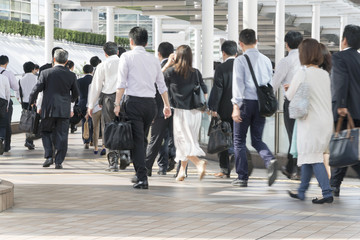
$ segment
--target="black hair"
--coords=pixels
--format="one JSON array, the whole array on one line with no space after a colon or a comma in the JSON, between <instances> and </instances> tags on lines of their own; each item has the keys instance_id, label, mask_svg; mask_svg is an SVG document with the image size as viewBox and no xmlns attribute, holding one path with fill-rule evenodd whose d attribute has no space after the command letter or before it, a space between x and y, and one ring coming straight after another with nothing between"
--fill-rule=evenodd
<instances>
[{"instance_id":1,"label":"black hair","mask_svg":"<svg viewBox=\"0 0 360 240\"><path fill-rule=\"evenodd\" d=\"M94 69L92 65L88 64L86 64L85 66L84 64L83 70L84 74L88 74L93 72L93 68Z\"/></svg>"},{"instance_id":2,"label":"black hair","mask_svg":"<svg viewBox=\"0 0 360 240\"><path fill-rule=\"evenodd\" d=\"M119 58L124 52L125 54L126 50L126 49L122 47L118 47L118 54L117 54Z\"/></svg>"},{"instance_id":3,"label":"black hair","mask_svg":"<svg viewBox=\"0 0 360 240\"><path fill-rule=\"evenodd\" d=\"M9 62L9 58L5 55L1 55L0 58L0 65L4 65L8 63Z\"/></svg>"},{"instance_id":4,"label":"black hair","mask_svg":"<svg viewBox=\"0 0 360 240\"><path fill-rule=\"evenodd\" d=\"M358 50L360 47L360 28L359 26L350 24L345 26L343 34L342 39L346 38L348 46L354 49Z\"/></svg>"},{"instance_id":5,"label":"black hair","mask_svg":"<svg viewBox=\"0 0 360 240\"><path fill-rule=\"evenodd\" d=\"M245 44L245 45L249 45L256 44L256 35L254 30L252 29L245 29L241 31L239 35L239 41Z\"/></svg>"},{"instance_id":6,"label":"black hair","mask_svg":"<svg viewBox=\"0 0 360 240\"><path fill-rule=\"evenodd\" d=\"M143 46L145 47L148 41L148 33L146 29L141 27L135 27L131 29L129 33L129 38L133 39L135 45L139 46Z\"/></svg>"},{"instance_id":7,"label":"black hair","mask_svg":"<svg viewBox=\"0 0 360 240\"><path fill-rule=\"evenodd\" d=\"M103 45L103 49L104 51L108 56L117 55L118 48L116 43L114 42L109 42L111 41L107 42Z\"/></svg>"},{"instance_id":8,"label":"black hair","mask_svg":"<svg viewBox=\"0 0 360 240\"><path fill-rule=\"evenodd\" d=\"M69 69L72 69L74 66L74 62L72 60L68 60L68 61L65 66Z\"/></svg>"},{"instance_id":9,"label":"black hair","mask_svg":"<svg viewBox=\"0 0 360 240\"><path fill-rule=\"evenodd\" d=\"M94 67L98 67L96 66L101 63L101 59L97 56L93 56L90 60L90 64Z\"/></svg>"},{"instance_id":10,"label":"black hair","mask_svg":"<svg viewBox=\"0 0 360 240\"><path fill-rule=\"evenodd\" d=\"M300 43L302 42L303 38L302 34L299 32L293 31L289 31L285 36L284 40L288 45L290 49L297 49Z\"/></svg>"},{"instance_id":11,"label":"black hair","mask_svg":"<svg viewBox=\"0 0 360 240\"><path fill-rule=\"evenodd\" d=\"M237 44L236 42L231 40L228 40L224 42L221 47L221 51L223 52L229 56L235 56L237 53Z\"/></svg>"},{"instance_id":12,"label":"black hair","mask_svg":"<svg viewBox=\"0 0 360 240\"><path fill-rule=\"evenodd\" d=\"M31 73L35 68L35 64L33 62L29 61L27 63L26 61L23 65L23 69L25 73Z\"/></svg>"},{"instance_id":13,"label":"black hair","mask_svg":"<svg viewBox=\"0 0 360 240\"><path fill-rule=\"evenodd\" d=\"M35 69L39 69L40 68L38 64L35 64L34 70Z\"/></svg>"},{"instance_id":14,"label":"black hair","mask_svg":"<svg viewBox=\"0 0 360 240\"><path fill-rule=\"evenodd\" d=\"M54 47L52 50L52 58L54 58L55 52L56 50L61 49L63 48L60 47Z\"/></svg>"},{"instance_id":15,"label":"black hair","mask_svg":"<svg viewBox=\"0 0 360 240\"><path fill-rule=\"evenodd\" d=\"M174 53L174 47L171 43L167 42L161 42L158 47L158 51L163 58L168 58L170 54Z\"/></svg>"}]
</instances>

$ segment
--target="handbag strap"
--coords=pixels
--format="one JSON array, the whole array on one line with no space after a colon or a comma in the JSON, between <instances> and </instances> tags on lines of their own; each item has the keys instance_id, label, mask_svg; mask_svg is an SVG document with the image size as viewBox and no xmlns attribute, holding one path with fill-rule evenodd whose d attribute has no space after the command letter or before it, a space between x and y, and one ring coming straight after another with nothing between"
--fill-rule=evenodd
<instances>
[{"instance_id":1,"label":"handbag strap","mask_svg":"<svg viewBox=\"0 0 360 240\"><path fill-rule=\"evenodd\" d=\"M2 73L7 69L3 69L0 73L0 74L4 74Z\"/></svg>"},{"instance_id":2,"label":"handbag strap","mask_svg":"<svg viewBox=\"0 0 360 240\"><path fill-rule=\"evenodd\" d=\"M252 76L252 78L257 89L259 88L259 87L254 71L248 55L246 54L244 54L244 56L246 59Z\"/></svg>"},{"instance_id":3,"label":"handbag strap","mask_svg":"<svg viewBox=\"0 0 360 240\"><path fill-rule=\"evenodd\" d=\"M349 112L347 114L347 121L348 119L347 125L347 129L348 133L347 134L347 139L350 135L351 129L355 128L354 122ZM338 135L340 132L341 128L344 118L343 116L340 116L338 120L335 132L335 137L338 137Z\"/></svg>"}]
</instances>

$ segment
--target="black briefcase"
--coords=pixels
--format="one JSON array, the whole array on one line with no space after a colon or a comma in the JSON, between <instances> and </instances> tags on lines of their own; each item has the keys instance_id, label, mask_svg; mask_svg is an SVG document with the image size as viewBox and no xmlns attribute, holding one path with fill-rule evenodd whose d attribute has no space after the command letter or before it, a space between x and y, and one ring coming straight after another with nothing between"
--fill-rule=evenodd
<instances>
[{"instance_id":1,"label":"black briefcase","mask_svg":"<svg viewBox=\"0 0 360 240\"><path fill-rule=\"evenodd\" d=\"M19 127L20 130L28 133L32 133L33 132L36 116L37 114L34 108L29 109L29 108L27 109L23 109L22 112L20 120Z\"/></svg>"},{"instance_id":2,"label":"black briefcase","mask_svg":"<svg viewBox=\"0 0 360 240\"><path fill-rule=\"evenodd\" d=\"M232 137L232 132L230 123L221 121L220 119L216 117L212 117L208 132L209 139L207 151L208 153L213 154L218 153L224 151L228 149L232 146L233 142Z\"/></svg>"},{"instance_id":3,"label":"black briefcase","mask_svg":"<svg viewBox=\"0 0 360 240\"><path fill-rule=\"evenodd\" d=\"M134 148L134 143L133 139L131 123L130 121L126 121L124 116L123 115L120 117L116 117L114 121L106 124L105 127L104 133L104 137L105 147L110 149L113 150L130 150Z\"/></svg>"}]
</instances>

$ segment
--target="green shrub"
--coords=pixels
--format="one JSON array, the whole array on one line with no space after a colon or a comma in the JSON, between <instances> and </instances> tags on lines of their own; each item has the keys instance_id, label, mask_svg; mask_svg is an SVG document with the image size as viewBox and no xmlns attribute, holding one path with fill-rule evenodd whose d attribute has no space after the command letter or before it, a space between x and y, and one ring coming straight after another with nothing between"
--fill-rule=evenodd
<instances>
[{"instance_id":1,"label":"green shrub","mask_svg":"<svg viewBox=\"0 0 360 240\"><path fill-rule=\"evenodd\" d=\"M92 33L69 30L58 28L54 28L54 39L59 41L64 40L77 43L95 45L101 46L105 44L106 40L106 35ZM37 37L44 38L45 33L44 26L14 21L0 19L0 32L8 34L19 34L22 36L32 36ZM127 38L115 37L115 42L120 46L125 47L129 47L129 41Z\"/></svg>"}]
</instances>

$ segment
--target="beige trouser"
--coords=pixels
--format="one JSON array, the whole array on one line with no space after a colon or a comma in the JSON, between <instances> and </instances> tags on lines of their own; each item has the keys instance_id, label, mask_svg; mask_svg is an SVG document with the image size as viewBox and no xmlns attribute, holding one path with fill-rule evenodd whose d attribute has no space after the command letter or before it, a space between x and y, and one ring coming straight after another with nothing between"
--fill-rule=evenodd
<instances>
[{"instance_id":1,"label":"beige trouser","mask_svg":"<svg viewBox=\"0 0 360 240\"><path fill-rule=\"evenodd\" d=\"M98 148L98 142L99 136L100 124L101 114L102 116L101 110L97 112L93 114L92 113L93 129L93 143L96 151Z\"/></svg>"}]
</instances>

